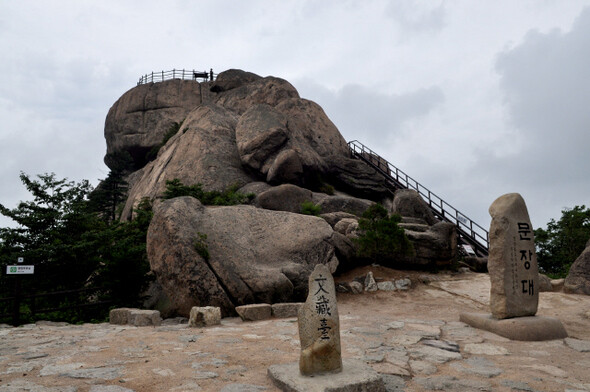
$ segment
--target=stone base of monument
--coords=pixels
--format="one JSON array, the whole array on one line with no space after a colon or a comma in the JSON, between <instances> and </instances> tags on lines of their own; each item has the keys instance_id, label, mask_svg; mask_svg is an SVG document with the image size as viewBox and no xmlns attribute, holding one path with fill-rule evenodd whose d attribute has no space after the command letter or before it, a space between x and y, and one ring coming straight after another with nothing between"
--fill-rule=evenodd
<instances>
[{"instance_id":1,"label":"stone base of monument","mask_svg":"<svg viewBox=\"0 0 590 392\"><path fill-rule=\"evenodd\" d=\"M568 335L562 323L557 319L549 317L539 316L533 316L519 317L504 319L496 319L490 314L464 313L460 315L460 321L476 328L488 331L512 340L525 341L542 341L560 339L566 338Z\"/></svg>"},{"instance_id":2,"label":"stone base of monument","mask_svg":"<svg viewBox=\"0 0 590 392\"><path fill-rule=\"evenodd\" d=\"M342 372L336 373L330 373L312 376L301 376L298 362L282 365L273 365L268 368L268 375L272 380L276 386L285 392L324 392L328 390L331 392L358 392L362 391L381 392L385 392L386 390L381 376L365 363L359 360L347 359L343 359L343 368Z\"/></svg>"}]
</instances>

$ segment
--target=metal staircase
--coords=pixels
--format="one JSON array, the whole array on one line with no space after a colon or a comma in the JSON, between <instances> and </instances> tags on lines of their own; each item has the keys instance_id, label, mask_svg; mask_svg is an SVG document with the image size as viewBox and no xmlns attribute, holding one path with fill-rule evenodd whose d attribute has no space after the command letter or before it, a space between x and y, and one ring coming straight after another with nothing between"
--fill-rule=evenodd
<instances>
[{"instance_id":1,"label":"metal staircase","mask_svg":"<svg viewBox=\"0 0 590 392\"><path fill-rule=\"evenodd\" d=\"M489 232L473 221L412 178L361 143L355 140L348 143L349 149L352 157L364 161L372 167L384 177L386 186L392 191L399 189L411 189L417 191L430 207L436 217L441 220L453 223L457 226L458 238L458 243L464 245L470 245L478 256L487 256L489 247Z\"/></svg>"}]
</instances>

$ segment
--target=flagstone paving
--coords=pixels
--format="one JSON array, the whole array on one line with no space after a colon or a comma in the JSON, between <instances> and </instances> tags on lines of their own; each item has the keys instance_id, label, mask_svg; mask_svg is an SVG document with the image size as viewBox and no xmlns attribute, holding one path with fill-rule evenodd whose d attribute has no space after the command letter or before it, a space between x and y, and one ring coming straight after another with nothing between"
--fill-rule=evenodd
<instances>
[{"instance_id":1,"label":"flagstone paving","mask_svg":"<svg viewBox=\"0 0 590 392\"><path fill-rule=\"evenodd\" d=\"M458 321L458 314L465 311L489 312L485 305L489 282L486 275L467 274L455 275L432 275L429 284L416 284L409 292L389 291L338 295L343 357L364 361L382 375L388 391L590 391L590 321L587 317L590 297L557 293L541 293L539 314L560 318L571 336L567 339L542 342L517 342L483 331L474 329ZM278 391L267 376L269 365L296 362L299 358L299 342L296 318L243 322L237 318L225 318L218 327L192 328L169 321L158 327L136 327L124 325L94 324L77 325L46 323L0 328L0 392L30 391L35 392L219 391L230 392ZM376 278L388 273L384 270L372 268ZM412 282L420 279L412 274Z\"/></svg>"}]
</instances>

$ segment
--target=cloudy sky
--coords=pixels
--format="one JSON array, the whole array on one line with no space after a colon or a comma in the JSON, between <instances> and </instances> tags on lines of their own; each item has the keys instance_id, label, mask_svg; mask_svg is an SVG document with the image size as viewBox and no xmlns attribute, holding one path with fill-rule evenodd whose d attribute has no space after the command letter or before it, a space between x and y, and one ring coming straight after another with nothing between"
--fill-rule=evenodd
<instances>
[{"instance_id":1,"label":"cloudy sky","mask_svg":"<svg viewBox=\"0 0 590 392\"><path fill-rule=\"evenodd\" d=\"M590 109L590 0L511 0L477 1L346 0L152 1L43 1L0 1L0 182L0 203L11 208L29 196L19 180L20 171L33 175L47 172L76 181L87 179L95 185L109 173L102 160L107 148L103 136L105 118L110 106L146 72L185 68L220 71L233 68L284 78L293 84L302 96L320 104L347 140L359 140L487 229L490 219L487 210L495 198L507 192L520 192L527 203L534 227L545 226L550 218L560 218L562 208L590 203ZM10 222L0 218L0 227Z\"/></svg>"}]
</instances>

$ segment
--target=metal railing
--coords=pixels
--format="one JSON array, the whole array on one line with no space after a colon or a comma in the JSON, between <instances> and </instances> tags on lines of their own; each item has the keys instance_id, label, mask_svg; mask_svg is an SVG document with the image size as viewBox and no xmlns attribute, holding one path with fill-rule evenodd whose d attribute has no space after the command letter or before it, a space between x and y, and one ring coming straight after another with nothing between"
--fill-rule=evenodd
<instances>
[{"instance_id":1,"label":"metal railing","mask_svg":"<svg viewBox=\"0 0 590 392\"><path fill-rule=\"evenodd\" d=\"M489 243L489 232L482 227L415 180L364 145L358 141L355 140L348 143L349 149L352 157L360 159L366 162L384 176L389 187L394 189L412 189L419 193L429 206L437 218L456 224L458 231L459 239L473 246L480 254L484 256L488 255Z\"/></svg>"},{"instance_id":2,"label":"metal railing","mask_svg":"<svg viewBox=\"0 0 590 392\"><path fill-rule=\"evenodd\" d=\"M167 80L177 79L188 80L195 80L201 79L213 81L216 75L210 71L186 70L185 69L179 70L174 69L169 71L152 72L141 76L138 81L137 85L149 83L161 82Z\"/></svg>"}]
</instances>

